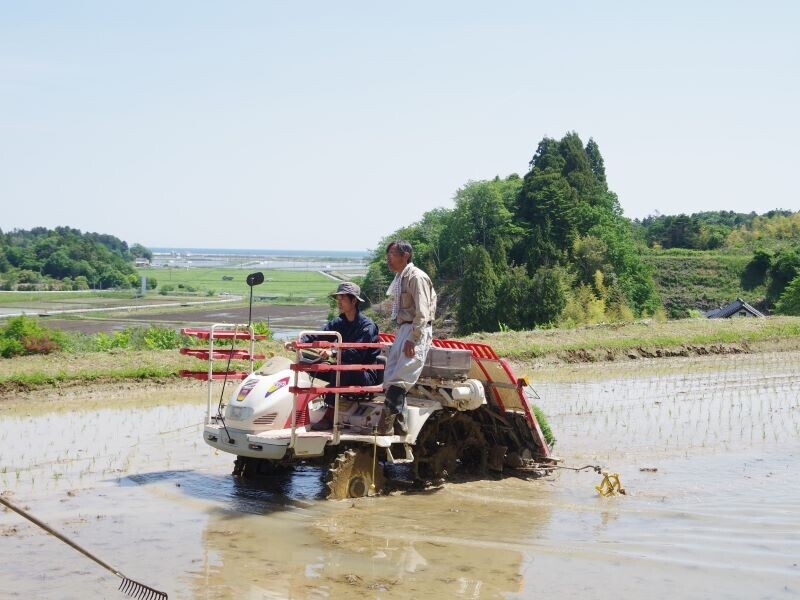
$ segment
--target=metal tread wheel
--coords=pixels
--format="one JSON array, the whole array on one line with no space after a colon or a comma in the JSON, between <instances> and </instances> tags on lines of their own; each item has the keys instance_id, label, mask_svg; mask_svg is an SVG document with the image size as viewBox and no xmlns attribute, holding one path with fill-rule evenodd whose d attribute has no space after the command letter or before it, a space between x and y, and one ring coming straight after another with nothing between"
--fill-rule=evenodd
<instances>
[{"instance_id":1,"label":"metal tread wheel","mask_svg":"<svg viewBox=\"0 0 800 600\"><path fill-rule=\"evenodd\" d=\"M457 474L471 474L482 475L487 468L488 448L480 424L464 413L444 411L429 419L419 436L415 448L415 459L414 468L416 479L445 479Z\"/></svg>"},{"instance_id":2,"label":"metal tread wheel","mask_svg":"<svg viewBox=\"0 0 800 600\"><path fill-rule=\"evenodd\" d=\"M383 467L377 460L373 461L373 447L363 447L356 449L350 449L343 452L336 457L327 474L327 499L343 499L364 497L381 493L385 485L385 478L383 472Z\"/></svg>"}]
</instances>

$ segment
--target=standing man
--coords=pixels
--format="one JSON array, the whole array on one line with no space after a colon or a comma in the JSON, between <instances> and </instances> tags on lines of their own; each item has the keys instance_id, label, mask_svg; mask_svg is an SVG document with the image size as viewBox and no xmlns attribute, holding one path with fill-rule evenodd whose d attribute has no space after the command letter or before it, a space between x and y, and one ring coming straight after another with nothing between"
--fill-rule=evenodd
<instances>
[{"instance_id":1,"label":"standing man","mask_svg":"<svg viewBox=\"0 0 800 600\"><path fill-rule=\"evenodd\" d=\"M352 282L344 282L339 285L336 291L331 295L336 301L340 315L323 326L323 330L341 333L342 342L375 343L379 341L377 325L369 318L363 315L359 309L359 303L364 301L360 296L361 291L359 286ZM379 384L378 372L373 369L361 371L342 371L340 377L340 385L344 387L353 386L373 386ZM341 364L376 364L381 349L375 348L360 349L348 348L341 350ZM325 394L326 411L321 420L309 427L312 431L332 429L335 398L332 393ZM336 380L336 372L313 373L315 378L327 381L332 385ZM333 339L325 336L304 336L301 341L306 343L321 339ZM332 356L330 350L322 349L319 353L322 360L326 360ZM285 349L292 351L296 350L295 342L288 342L284 344Z\"/></svg>"},{"instance_id":2,"label":"standing man","mask_svg":"<svg viewBox=\"0 0 800 600\"><path fill-rule=\"evenodd\" d=\"M392 319L397 325L395 339L388 354L384 377L385 404L379 425L379 434L384 435L407 435L404 413L406 393L419 379L432 339L432 324L435 314L437 298L429 276L411 262L412 246L404 240L395 240L387 245L386 254L388 269L396 274L386 294L392 296Z\"/></svg>"}]
</instances>

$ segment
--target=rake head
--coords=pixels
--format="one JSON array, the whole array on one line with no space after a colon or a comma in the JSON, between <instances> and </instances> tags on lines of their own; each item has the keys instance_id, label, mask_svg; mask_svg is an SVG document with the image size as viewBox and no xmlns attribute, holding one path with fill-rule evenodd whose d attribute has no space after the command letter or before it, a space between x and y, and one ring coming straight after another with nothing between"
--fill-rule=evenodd
<instances>
[{"instance_id":1,"label":"rake head","mask_svg":"<svg viewBox=\"0 0 800 600\"><path fill-rule=\"evenodd\" d=\"M167 593L156 590L155 589L123 576L118 590L138 600L167 600L168 596Z\"/></svg>"}]
</instances>

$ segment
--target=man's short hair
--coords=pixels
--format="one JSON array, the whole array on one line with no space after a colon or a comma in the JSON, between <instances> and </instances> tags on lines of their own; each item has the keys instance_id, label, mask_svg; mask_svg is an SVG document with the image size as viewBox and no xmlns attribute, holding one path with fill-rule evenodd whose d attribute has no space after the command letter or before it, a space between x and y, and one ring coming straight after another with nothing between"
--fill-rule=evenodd
<instances>
[{"instance_id":1,"label":"man's short hair","mask_svg":"<svg viewBox=\"0 0 800 600\"><path fill-rule=\"evenodd\" d=\"M393 246L396 250L396 251L402 254L409 254L409 259L413 256L413 252L412 247L409 242L404 240L398 239L392 241L387 245L386 250L386 254L390 251Z\"/></svg>"}]
</instances>

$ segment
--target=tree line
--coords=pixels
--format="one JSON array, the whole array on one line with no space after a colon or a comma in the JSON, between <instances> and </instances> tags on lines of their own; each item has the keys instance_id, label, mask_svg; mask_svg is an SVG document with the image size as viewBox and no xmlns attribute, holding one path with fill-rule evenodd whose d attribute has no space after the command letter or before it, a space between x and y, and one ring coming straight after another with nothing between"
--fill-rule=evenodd
<instances>
[{"instance_id":1,"label":"tree line","mask_svg":"<svg viewBox=\"0 0 800 600\"><path fill-rule=\"evenodd\" d=\"M65 290L127 288L139 286L139 277L132 263L138 257L152 259L152 253L140 244L129 246L126 242L111 235L85 232L68 227L58 227L52 229L38 227L28 230L15 230L5 233L0 229L0 288L10 290L33 290L46 289Z\"/></svg>"},{"instance_id":2,"label":"tree line","mask_svg":"<svg viewBox=\"0 0 800 600\"><path fill-rule=\"evenodd\" d=\"M759 215L754 212L746 213L738 213L731 211L709 211L690 214L648 216L641 220L632 221L635 235L650 248L663 249L679 248L698 250L710 250L728 248L739 248L766 241L775 242L796 239L800 233L800 213L779 209L775 209Z\"/></svg>"},{"instance_id":3,"label":"tree line","mask_svg":"<svg viewBox=\"0 0 800 600\"><path fill-rule=\"evenodd\" d=\"M765 306L783 314L800 315L800 245L796 245L783 247L774 252L763 248L757 248L744 270L741 277L742 289L750 290L760 286L765 286Z\"/></svg>"},{"instance_id":4,"label":"tree line","mask_svg":"<svg viewBox=\"0 0 800 600\"><path fill-rule=\"evenodd\" d=\"M625 320L663 313L651 266L642 260L643 253L672 248L703 250L731 248L739 252L753 252L753 266L741 276L744 290L767 284L766 307L790 314L794 305L784 294L800 288L800 281L788 286L800 273L795 244L800 235L800 214L780 209L763 214L714 211L686 215L649 217L639 222L624 218L617 196L608 186L603 158L597 143L591 138L585 145L574 131L559 140L546 137L539 143L526 174L469 182L455 193L454 208L439 208L426 212L418 222L402 227L382 240L373 255L362 287L371 300L380 302L392 277L384 263L383 250L390 239L405 238L414 246L414 261L434 279L446 316L454 316L460 333Z\"/></svg>"},{"instance_id":5,"label":"tree line","mask_svg":"<svg viewBox=\"0 0 800 600\"><path fill-rule=\"evenodd\" d=\"M531 328L546 325L621 319L653 314L661 308L649 267L643 262L628 219L624 218L616 194L608 188L603 158L593 138L585 144L574 131L557 140L546 136L539 144L524 178L514 174L502 179L470 182L456 192L454 209L439 208L425 213L420 221L396 231L382 241L371 262L364 282L364 290L371 299L380 299L391 277L383 262L383 247L390 238L400 237L412 242L415 262L435 279L445 305L449 298L457 299L455 313L460 333Z\"/></svg>"}]
</instances>

